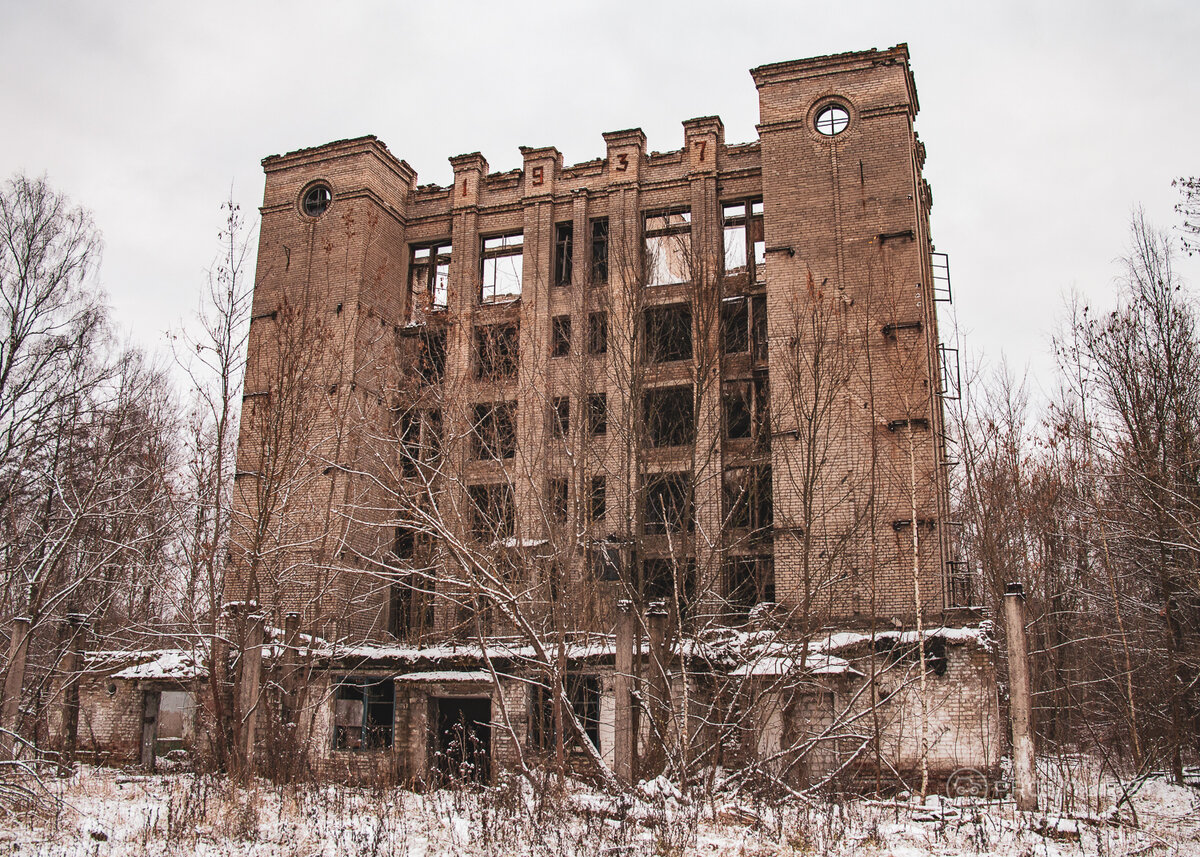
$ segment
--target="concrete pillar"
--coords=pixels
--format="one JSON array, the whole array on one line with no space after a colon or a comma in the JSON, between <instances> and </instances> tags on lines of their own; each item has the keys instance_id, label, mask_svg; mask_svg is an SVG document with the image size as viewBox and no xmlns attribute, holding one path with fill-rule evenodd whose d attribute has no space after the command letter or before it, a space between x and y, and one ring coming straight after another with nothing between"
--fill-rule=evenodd
<instances>
[{"instance_id":1,"label":"concrete pillar","mask_svg":"<svg viewBox=\"0 0 1200 857\"><path fill-rule=\"evenodd\" d=\"M264 619L262 614L256 613L249 616L246 623L246 638L241 660L239 688L238 712L242 725L242 746L247 772L253 772L256 723L259 703L261 680Z\"/></svg>"},{"instance_id":2,"label":"concrete pillar","mask_svg":"<svg viewBox=\"0 0 1200 857\"><path fill-rule=\"evenodd\" d=\"M1005 594L1005 610L1010 692L1010 708L1014 769L1014 789L1017 808L1022 811L1037 811L1037 790L1035 760L1034 731L1028 647L1025 629L1025 601L1022 584L1010 583Z\"/></svg>"},{"instance_id":3,"label":"concrete pillar","mask_svg":"<svg viewBox=\"0 0 1200 857\"><path fill-rule=\"evenodd\" d=\"M614 773L621 782L628 785L633 784L633 750L635 741L632 693L635 615L630 600L619 600L616 605L615 666L613 683L615 703L614 744Z\"/></svg>"},{"instance_id":4,"label":"concrete pillar","mask_svg":"<svg viewBox=\"0 0 1200 857\"><path fill-rule=\"evenodd\" d=\"M10 760L16 757L16 733L19 723L19 705L23 686L31 626L31 618L24 616L15 616L12 621L9 661L3 689L3 702L0 708L0 760Z\"/></svg>"},{"instance_id":5,"label":"concrete pillar","mask_svg":"<svg viewBox=\"0 0 1200 857\"><path fill-rule=\"evenodd\" d=\"M649 603L646 614L651 658L648 668L649 713L654 730L659 737L651 740L660 741L666 738L669 730L669 720L671 708L668 675L670 660L666 645L666 633L669 613L665 603L658 601ZM657 773L665 761L665 746L652 746L646 755L648 764L653 770L649 773Z\"/></svg>"},{"instance_id":6,"label":"concrete pillar","mask_svg":"<svg viewBox=\"0 0 1200 857\"><path fill-rule=\"evenodd\" d=\"M77 750L79 707L79 674L83 664L82 653L86 628L86 616L73 613L67 616L67 645L61 666L61 673L63 677L63 724L62 765L65 773L69 773L74 763Z\"/></svg>"}]
</instances>

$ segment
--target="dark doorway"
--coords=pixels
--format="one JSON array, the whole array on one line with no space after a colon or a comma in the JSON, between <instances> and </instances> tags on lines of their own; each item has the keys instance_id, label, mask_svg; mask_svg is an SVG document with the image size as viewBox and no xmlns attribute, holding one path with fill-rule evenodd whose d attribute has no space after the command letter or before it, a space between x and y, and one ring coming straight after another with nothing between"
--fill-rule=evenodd
<instances>
[{"instance_id":1,"label":"dark doorway","mask_svg":"<svg viewBox=\"0 0 1200 857\"><path fill-rule=\"evenodd\" d=\"M486 698L436 698L435 702L437 713L437 732L435 738L435 770L438 783L461 782L486 783L490 781L490 736L491 700Z\"/></svg>"}]
</instances>

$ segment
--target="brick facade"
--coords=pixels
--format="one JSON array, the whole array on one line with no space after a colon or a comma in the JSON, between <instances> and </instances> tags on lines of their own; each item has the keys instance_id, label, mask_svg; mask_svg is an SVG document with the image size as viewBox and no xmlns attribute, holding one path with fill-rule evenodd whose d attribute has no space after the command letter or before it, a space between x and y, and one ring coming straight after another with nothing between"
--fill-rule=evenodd
<instances>
[{"instance_id":1,"label":"brick facade","mask_svg":"<svg viewBox=\"0 0 1200 857\"><path fill-rule=\"evenodd\" d=\"M774 64L751 71L761 100L757 141L728 144L717 116L687 120L680 150L650 153L639 128L605 133L605 157L569 166L554 147L522 148L522 168L493 174L479 152L452 157L453 185L418 185L416 172L371 136L268 157L239 451L228 599L257 602L274 624L296 611L302 628L327 640L412 644L533 631L612 633L615 600L630 597L640 611L665 598L681 628L703 631L740 624L770 601L785 630L801 636L834 626L944 618L948 501L928 187L920 175L925 153L912 128L918 106L906 46ZM394 693L396 777L420 779L428 773L431 700L476 692L467 687L411 684L398 675ZM993 727L990 666L951 680L938 714L970 731L981 716ZM521 731L529 721L524 683L502 696ZM327 763L347 770L376 764L330 750ZM331 706L313 736L320 747L333 747ZM894 755L907 760L907 730L896 725ZM603 696L601 732L613 730L612 697ZM497 736L492 758L512 762L515 751Z\"/></svg>"}]
</instances>

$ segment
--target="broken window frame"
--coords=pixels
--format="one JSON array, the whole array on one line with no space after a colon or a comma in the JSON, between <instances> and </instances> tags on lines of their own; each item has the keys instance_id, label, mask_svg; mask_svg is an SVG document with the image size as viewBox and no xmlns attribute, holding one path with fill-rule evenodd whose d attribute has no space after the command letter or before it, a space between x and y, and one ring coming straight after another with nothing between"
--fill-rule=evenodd
<instances>
[{"instance_id":1,"label":"broken window frame","mask_svg":"<svg viewBox=\"0 0 1200 857\"><path fill-rule=\"evenodd\" d=\"M590 282L595 285L607 284L609 276L609 219L604 217L590 219Z\"/></svg>"},{"instance_id":2,"label":"broken window frame","mask_svg":"<svg viewBox=\"0 0 1200 857\"><path fill-rule=\"evenodd\" d=\"M521 298L523 277L523 231L516 231L492 236L481 236L480 284L479 301L481 305L510 303Z\"/></svg>"},{"instance_id":3,"label":"broken window frame","mask_svg":"<svg viewBox=\"0 0 1200 857\"><path fill-rule=\"evenodd\" d=\"M647 475L643 481L644 509L642 519L642 530L645 535L664 535L674 533L692 532L694 528L694 489L691 471L675 471Z\"/></svg>"},{"instance_id":4,"label":"broken window frame","mask_svg":"<svg viewBox=\"0 0 1200 857\"><path fill-rule=\"evenodd\" d=\"M567 287L571 285L573 274L573 222L567 221L555 225L554 287Z\"/></svg>"},{"instance_id":5,"label":"broken window frame","mask_svg":"<svg viewBox=\"0 0 1200 857\"><path fill-rule=\"evenodd\" d=\"M749 353L751 345L750 314L750 302L746 296L725 297L721 303L721 321L722 351L726 354L734 354Z\"/></svg>"},{"instance_id":6,"label":"broken window frame","mask_svg":"<svg viewBox=\"0 0 1200 857\"><path fill-rule=\"evenodd\" d=\"M571 315L561 315L552 317L551 358L558 358L570 356L571 346Z\"/></svg>"},{"instance_id":7,"label":"broken window frame","mask_svg":"<svg viewBox=\"0 0 1200 857\"><path fill-rule=\"evenodd\" d=\"M395 692L393 680L389 677L374 677L350 675L342 675L335 680L333 703L334 708L333 749L339 751L361 751L365 752L390 749L394 744ZM350 722L349 718L339 710L339 702L360 702L359 716L361 721L356 725Z\"/></svg>"},{"instance_id":8,"label":"broken window frame","mask_svg":"<svg viewBox=\"0 0 1200 857\"><path fill-rule=\"evenodd\" d=\"M608 335L608 311L594 311L589 314L589 330L588 349L590 355L602 355L607 353Z\"/></svg>"},{"instance_id":9,"label":"broken window frame","mask_svg":"<svg viewBox=\"0 0 1200 857\"><path fill-rule=\"evenodd\" d=\"M648 388L643 394L642 407L645 445L656 448L687 446L695 442L696 433L694 391L691 385Z\"/></svg>"},{"instance_id":10,"label":"broken window frame","mask_svg":"<svg viewBox=\"0 0 1200 857\"><path fill-rule=\"evenodd\" d=\"M646 211L643 217L644 232L643 237L645 284L649 287L669 285L689 282L692 276L691 265L691 211L687 208Z\"/></svg>"},{"instance_id":11,"label":"broken window frame","mask_svg":"<svg viewBox=\"0 0 1200 857\"><path fill-rule=\"evenodd\" d=\"M474 406L474 418L472 426L473 449L475 459L483 461L498 461L515 457L517 425L517 403L513 401L478 403Z\"/></svg>"},{"instance_id":12,"label":"broken window frame","mask_svg":"<svg viewBox=\"0 0 1200 857\"><path fill-rule=\"evenodd\" d=\"M748 283L761 284L765 278L765 235L763 217L763 203L761 198L745 198L722 202L724 277L729 278L745 278Z\"/></svg>"},{"instance_id":13,"label":"broken window frame","mask_svg":"<svg viewBox=\"0 0 1200 857\"><path fill-rule=\"evenodd\" d=\"M409 321L419 321L424 312L445 312L448 308L449 273L453 249L449 239L435 242L411 245L409 280L410 311Z\"/></svg>"},{"instance_id":14,"label":"broken window frame","mask_svg":"<svg viewBox=\"0 0 1200 857\"><path fill-rule=\"evenodd\" d=\"M505 323L475 327L475 366L477 379L492 381L515 378L519 371L520 337L518 325Z\"/></svg>"},{"instance_id":15,"label":"broken window frame","mask_svg":"<svg viewBox=\"0 0 1200 857\"><path fill-rule=\"evenodd\" d=\"M648 363L657 364L691 360L693 356L693 316L690 303L660 304L643 310L643 335L645 358Z\"/></svg>"}]
</instances>

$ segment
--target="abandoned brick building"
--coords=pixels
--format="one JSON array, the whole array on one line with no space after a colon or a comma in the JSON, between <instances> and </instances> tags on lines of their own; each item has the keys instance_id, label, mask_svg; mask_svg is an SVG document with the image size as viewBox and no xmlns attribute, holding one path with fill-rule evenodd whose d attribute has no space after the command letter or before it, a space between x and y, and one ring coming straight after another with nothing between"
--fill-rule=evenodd
<instances>
[{"instance_id":1,"label":"abandoned brick building","mask_svg":"<svg viewBox=\"0 0 1200 857\"><path fill-rule=\"evenodd\" d=\"M985 629L953 626L966 597L953 574L942 398L954 393L935 313L949 283L929 236L930 188L920 175L926 152L912 128L919 104L905 46L766 65L751 71L761 99L757 141L727 144L719 117L686 120L681 149L650 153L640 129L604 133L605 157L568 166L554 147L522 147L522 168L493 174L481 153L452 156L452 185L418 185L415 170L370 136L265 158L266 178L239 451L227 615L236 635L230 696L249 732L245 746L265 745L270 728L304 731L309 764L354 773L385 769L412 781L559 752L627 780L663 766L758 764L767 776L806 776L882 764L894 771L993 766L1000 752L996 693ZM258 704L268 685L280 698Z\"/></svg>"}]
</instances>

